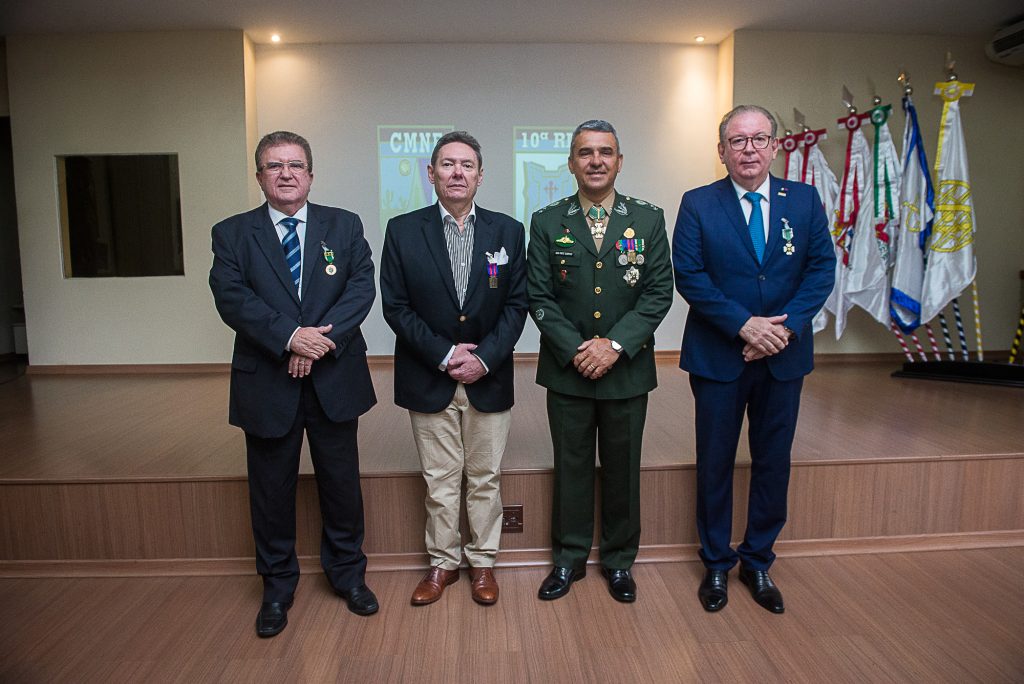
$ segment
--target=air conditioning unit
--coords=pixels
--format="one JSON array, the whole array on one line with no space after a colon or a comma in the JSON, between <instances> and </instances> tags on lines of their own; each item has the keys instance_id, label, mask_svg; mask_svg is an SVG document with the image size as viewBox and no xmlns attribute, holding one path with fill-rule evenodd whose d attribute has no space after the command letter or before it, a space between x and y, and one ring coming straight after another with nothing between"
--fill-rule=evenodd
<instances>
[{"instance_id":1,"label":"air conditioning unit","mask_svg":"<svg viewBox=\"0 0 1024 684\"><path fill-rule=\"evenodd\" d=\"M1024 21L1019 21L1002 29L995 34L986 46L986 53L990 60L999 63L1014 66L1024 66Z\"/></svg>"}]
</instances>

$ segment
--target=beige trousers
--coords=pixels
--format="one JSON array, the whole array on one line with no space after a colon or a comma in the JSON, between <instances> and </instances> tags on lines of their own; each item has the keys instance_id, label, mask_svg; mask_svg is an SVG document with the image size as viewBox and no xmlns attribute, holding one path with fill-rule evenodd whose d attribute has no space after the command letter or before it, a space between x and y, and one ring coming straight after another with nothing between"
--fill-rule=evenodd
<instances>
[{"instance_id":1,"label":"beige trousers","mask_svg":"<svg viewBox=\"0 0 1024 684\"><path fill-rule=\"evenodd\" d=\"M464 473L466 480L466 506L471 540L464 546L467 559L471 567L492 567L495 563L501 531L502 507L500 496L500 465L507 442L511 421L511 410L495 413L482 413L473 408L467 398L464 384L459 383L451 404L440 412L429 414L410 411L413 434L421 462L422 472L427 486L425 542L431 565L454 571L461 564L462 546L459 526L461 486Z\"/></svg>"}]
</instances>

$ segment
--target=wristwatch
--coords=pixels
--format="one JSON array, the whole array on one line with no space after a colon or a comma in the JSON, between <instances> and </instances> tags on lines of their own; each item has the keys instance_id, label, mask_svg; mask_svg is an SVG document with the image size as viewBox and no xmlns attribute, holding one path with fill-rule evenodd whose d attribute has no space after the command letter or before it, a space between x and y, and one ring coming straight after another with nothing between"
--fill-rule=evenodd
<instances>
[{"instance_id":1,"label":"wristwatch","mask_svg":"<svg viewBox=\"0 0 1024 684\"><path fill-rule=\"evenodd\" d=\"M621 354L623 350L622 345L617 342L613 340L609 340L612 350L616 352Z\"/></svg>"}]
</instances>

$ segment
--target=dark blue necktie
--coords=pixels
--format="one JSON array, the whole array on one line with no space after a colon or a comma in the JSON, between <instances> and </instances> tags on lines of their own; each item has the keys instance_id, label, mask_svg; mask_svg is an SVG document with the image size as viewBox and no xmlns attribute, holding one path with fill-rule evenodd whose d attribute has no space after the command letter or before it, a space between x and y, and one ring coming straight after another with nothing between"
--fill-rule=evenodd
<instances>
[{"instance_id":1,"label":"dark blue necktie","mask_svg":"<svg viewBox=\"0 0 1024 684\"><path fill-rule=\"evenodd\" d=\"M281 220L279 223L287 229L287 233L282 242L283 247L290 273L297 291L300 285L301 265L301 249L299 239L297 233L297 227L299 220L293 217L288 217Z\"/></svg>"},{"instance_id":2,"label":"dark blue necktie","mask_svg":"<svg viewBox=\"0 0 1024 684\"><path fill-rule=\"evenodd\" d=\"M753 246L758 262L762 262L765 249L764 223L760 204L762 197L759 193L753 192L747 192L743 197L751 202L752 208L748 225L748 229Z\"/></svg>"}]
</instances>

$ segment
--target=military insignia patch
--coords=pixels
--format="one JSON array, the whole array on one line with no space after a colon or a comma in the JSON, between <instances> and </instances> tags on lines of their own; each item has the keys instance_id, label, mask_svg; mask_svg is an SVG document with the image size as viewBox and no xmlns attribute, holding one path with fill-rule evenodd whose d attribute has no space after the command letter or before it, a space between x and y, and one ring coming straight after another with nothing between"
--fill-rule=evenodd
<instances>
[{"instance_id":1,"label":"military insignia patch","mask_svg":"<svg viewBox=\"0 0 1024 684\"><path fill-rule=\"evenodd\" d=\"M569 234L565 234L555 240L555 244L561 245L568 246L575 244L574 238Z\"/></svg>"}]
</instances>

